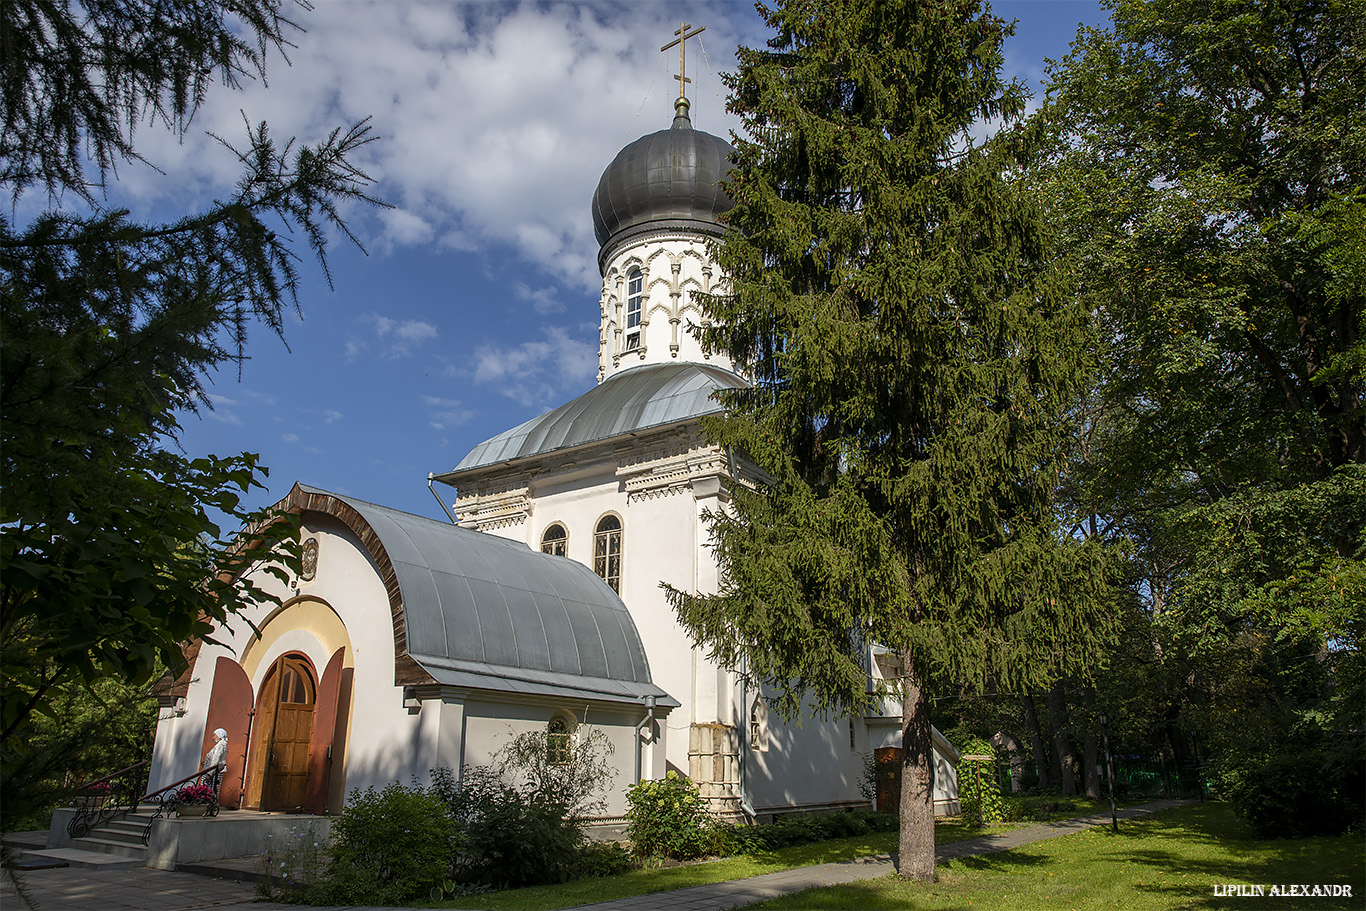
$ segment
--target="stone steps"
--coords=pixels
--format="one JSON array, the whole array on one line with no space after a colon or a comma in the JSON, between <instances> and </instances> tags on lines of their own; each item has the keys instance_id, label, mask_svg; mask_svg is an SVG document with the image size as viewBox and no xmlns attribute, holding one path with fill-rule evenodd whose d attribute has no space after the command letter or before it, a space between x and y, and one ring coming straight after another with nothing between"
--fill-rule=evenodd
<instances>
[{"instance_id":1,"label":"stone steps","mask_svg":"<svg viewBox=\"0 0 1366 911\"><path fill-rule=\"evenodd\" d=\"M135 844L106 837L106 831L101 829L90 835L80 838L72 839L70 846L82 850L120 856L129 858L141 864L145 862L146 848L141 843L140 836Z\"/></svg>"},{"instance_id":2,"label":"stone steps","mask_svg":"<svg viewBox=\"0 0 1366 911\"><path fill-rule=\"evenodd\" d=\"M144 834L155 816L156 809L141 807L128 815L110 820L92 829L86 836L72 839L68 850L74 850L96 855L102 855L125 860L129 866L135 865L140 866L146 863L147 852L144 842ZM92 861L97 865L107 868L110 861ZM92 862L89 857L84 859L88 862Z\"/></svg>"}]
</instances>

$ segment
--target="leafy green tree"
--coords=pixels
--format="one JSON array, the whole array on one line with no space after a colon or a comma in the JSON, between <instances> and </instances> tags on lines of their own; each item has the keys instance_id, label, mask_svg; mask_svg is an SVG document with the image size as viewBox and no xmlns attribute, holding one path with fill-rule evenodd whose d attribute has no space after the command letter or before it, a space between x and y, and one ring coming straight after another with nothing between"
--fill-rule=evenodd
<instances>
[{"instance_id":1,"label":"leafy green tree","mask_svg":"<svg viewBox=\"0 0 1366 911\"><path fill-rule=\"evenodd\" d=\"M72 786L133 766L151 758L158 705L146 686L128 683L119 677L107 676L88 684L74 676L54 687L27 732L30 748L12 757L15 761L6 766L6 788L29 797L26 802L38 811L26 818L7 813L7 825L16 830L46 828L49 823L51 810L69 797Z\"/></svg>"},{"instance_id":2,"label":"leafy green tree","mask_svg":"<svg viewBox=\"0 0 1366 911\"><path fill-rule=\"evenodd\" d=\"M1083 300L1104 327L1098 431L1091 459L1078 472L1081 495L1135 554L1133 585L1154 624L1150 659L1164 666L1169 723L1199 729L1226 763L1265 760L1249 739L1255 726L1212 707L1260 704L1276 722L1262 743L1352 757L1362 798L1361 607L1366 598L1366 193L1366 5L1358 0L1284 0L1254 4L1229 0L1114 0L1112 30L1082 30L1071 54L1056 67L1040 122L1053 131L1052 152L1035 172ZM1288 669L1307 660L1317 666L1311 675Z\"/></svg>"},{"instance_id":3,"label":"leafy green tree","mask_svg":"<svg viewBox=\"0 0 1366 911\"><path fill-rule=\"evenodd\" d=\"M860 710L870 705L867 647L879 642L901 658L897 692L904 709L900 873L921 880L934 878L930 698L935 685L1037 686L1083 665L1107 635L1104 566L1093 551L1057 533L1051 506L1063 441L1061 413L1075 395L1085 366L1081 312L1045 260L1050 239L1016 178L1033 140L1014 128L983 146L972 131L1021 120L1027 91L1001 79L1002 43L1012 27L972 2L793 2L762 12L776 33L766 49L741 49L729 104L748 130L727 185L737 204L728 217L732 232L717 250L732 290L709 301L713 325L703 340L744 364L755 385L723 397L728 413L708 426L718 441L748 455L769 483L732 486L732 512L710 517L723 582L714 597L671 594L683 624L721 661L774 688L779 709L794 716L807 700L819 710Z\"/></svg>"},{"instance_id":4,"label":"leafy green tree","mask_svg":"<svg viewBox=\"0 0 1366 911\"><path fill-rule=\"evenodd\" d=\"M43 210L24 226L0 215L0 398L3 402L0 523L0 631L4 650L3 761L6 772L32 752L27 736L35 713L47 711L52 694L74 680L93 681L107 675L143 682L157 667L181 664L179 645L263 596L258 589L233 582L263 548L289 536L290 527L242 509L242 499L264 473L253 456L189 458L161 445L177 432L176 413L205 403L202 382L211 370L241 355L248 327L256 321L279 333L285 307L294 303L299 281L290 235L301 236L324 266L329 232L350 238L337 207L365 200L369 180L353 162L371 136L365 123L337 130L317 145L275 144L265 125L248 126L242 147L234 149L243 176L231 196L170 224L142 224L103 203L105 185L119 163L138 162L132 131L145 121L184 132L214 79L232 86L242 77L264 77L267 52L284 53L292 25L276 0L58 3L17 0L0 6L4 80L0 83L0 178L18 213L45 199ZM6 773L3 813L25 815L28 799ZM249 528L241 538L221 533L215 513Z\"/></svg>"},{"instance_id":5,"label":"leafy green tree","mask_svg":"<svg viewBox=\"0 0 1366 911\"><path fill-rule=\"evenodd\" d=\"M1366 36L1361 3L1284 2L1267 4L1157 0L1114 3L1114 32L1086 30L1053 76L1051 103L1041 116L1057 130L1051 205L1083 292L1109 328L1106 438L1098 446L1096 487L1107 513L1153 543L1164 609L1171 607L1168 585L1180 585L1185 609L1199 602L1213 622L1237 620L1252 598L1269 597L1286 606L1343 599L1283 581L1354 575L1366 513L1361 466L1366 463L1366 196L1366 119Z\"/></svg>"}]
</instances>

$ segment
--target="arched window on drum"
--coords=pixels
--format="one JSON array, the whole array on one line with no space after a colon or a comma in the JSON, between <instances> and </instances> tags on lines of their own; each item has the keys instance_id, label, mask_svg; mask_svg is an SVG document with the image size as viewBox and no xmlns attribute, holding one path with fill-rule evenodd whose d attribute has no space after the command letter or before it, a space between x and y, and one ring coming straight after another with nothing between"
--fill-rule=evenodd
<instances>
[{"instance_id":1,"label":"arched window on drum","mask_svg":"<svg viewBox=\"0 0 1366 911\"><path fill-rule=\"evenodd\" d=\"M640 347L641 339L641 327L643 311L643 276L639 268L632 268L627 275L627 289L625 350L633 350Z\"/></svg>"}]
</instances>

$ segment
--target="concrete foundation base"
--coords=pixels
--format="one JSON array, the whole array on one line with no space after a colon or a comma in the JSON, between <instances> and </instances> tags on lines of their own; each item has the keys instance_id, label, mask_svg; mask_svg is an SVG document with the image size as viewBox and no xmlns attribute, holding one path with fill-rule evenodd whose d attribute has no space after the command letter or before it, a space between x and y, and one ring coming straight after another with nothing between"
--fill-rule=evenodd
<instances>
[{"instance_id":1,"label":"concrete foundation base","mask_svg":"<svg viewBox=\"0 0 1366 911\"><path fill-rule=\"evenodd\" d=\"M151 828L144 860L146 867L173 871L177 865L245 856L262 853L272 841L279 842L289 839L311 837L321 841L329 838L333 817L327 817L225 810L214 818L158 818L150 820ZM57 810L54 814L48 840L49 849L72 845L66 826L75 810ZM95 828L90 835L98 835L100 830Z\"/></svg>"}]
</instances>

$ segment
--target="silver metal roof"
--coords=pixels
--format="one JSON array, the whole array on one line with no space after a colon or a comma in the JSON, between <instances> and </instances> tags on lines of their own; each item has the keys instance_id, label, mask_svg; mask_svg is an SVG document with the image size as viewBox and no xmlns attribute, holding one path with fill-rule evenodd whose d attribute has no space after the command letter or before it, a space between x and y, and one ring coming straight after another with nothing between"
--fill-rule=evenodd
<instances>
[{"instance_id":1,"label":"silver metal roof","mask_svg":"<svg viewBox=\"0 0 1366 911\"><path fill-rule=\"evenodd\" d=\"M664 705L679 704L653 684L645 652L633 620L620 598L596 575L580 563L530 550L521 543L300 485L304 492L334 497L353 508L374 531L392 563L402 597L408 654L441 684L559 696L636 702L652 694Z\"/></svg>"},{"instance_id":2,"label":"silver metal roof","mask_svg":"<svg viewBox=\"0 0 1366 911\"><path fill-rule=\"evenodd\" d=\"M466 470L532 457L719 412L722 408L711 396L718 389L744 388L749 384L742 377L724 368L693 363L648 364L615 373L592 390L555 409L479 444L452 470L438 476L443 482Z\"/></svg>"}]
</instances>

